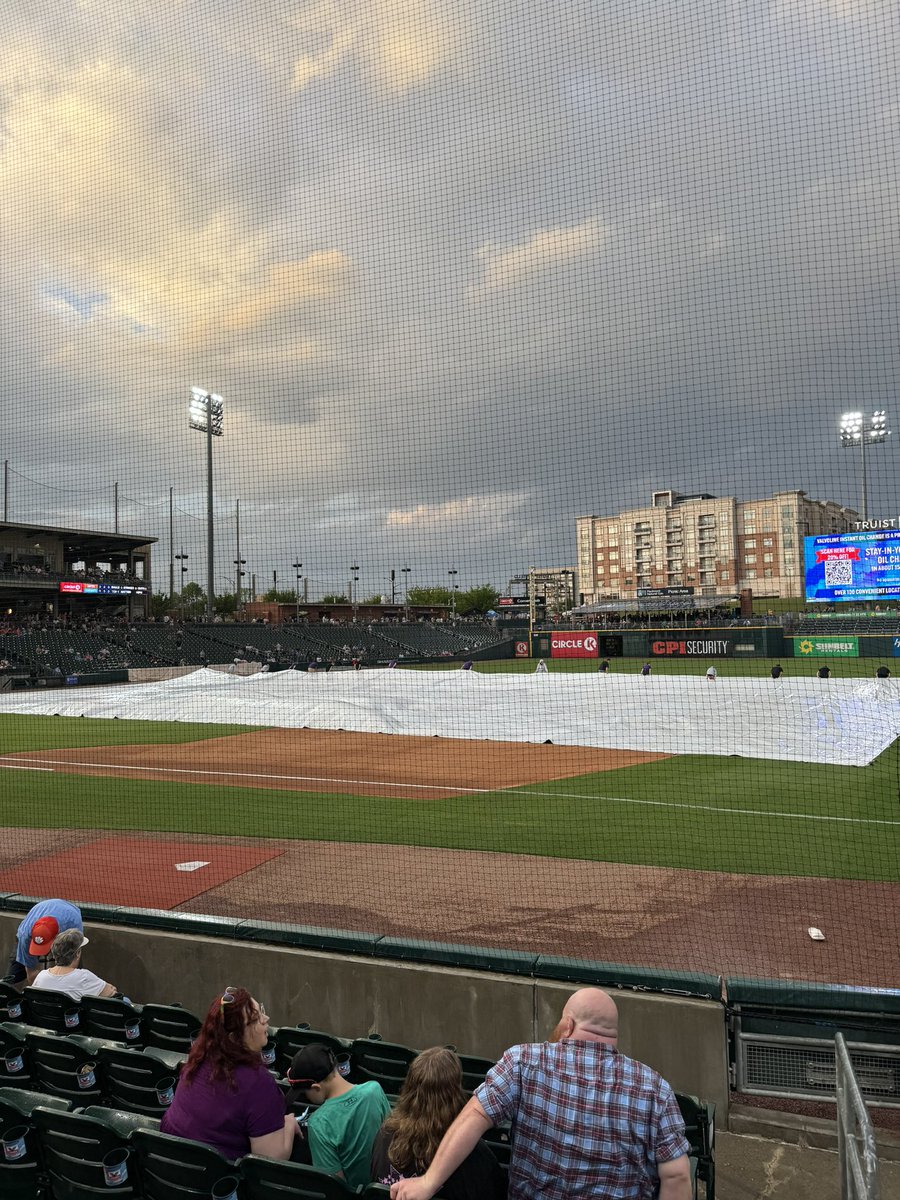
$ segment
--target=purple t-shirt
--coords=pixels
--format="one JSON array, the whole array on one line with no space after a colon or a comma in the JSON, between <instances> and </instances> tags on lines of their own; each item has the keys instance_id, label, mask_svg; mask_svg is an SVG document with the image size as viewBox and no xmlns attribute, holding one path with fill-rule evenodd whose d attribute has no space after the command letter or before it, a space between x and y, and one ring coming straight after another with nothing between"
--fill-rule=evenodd
<instances>
[{"instance_id":1,"label":"purple t-shirt","mask_svg":"<svg viewBox=\"0 0 900 1200\"><path fill-rule=\"evenodd\" d=\"M262 1137L281 1129L284 1125L285 1107L283 1096L274 1079L265 1067L238 1066L234 1073L234 1088L224 1081L212 1081L210 1068L204 1062L189 1083L180 1083L176 1089L172 1105L162 1116L160 1131L208 1144L232 1161L250 1153L250 1138Z\"/></svg>"}]
</instances>

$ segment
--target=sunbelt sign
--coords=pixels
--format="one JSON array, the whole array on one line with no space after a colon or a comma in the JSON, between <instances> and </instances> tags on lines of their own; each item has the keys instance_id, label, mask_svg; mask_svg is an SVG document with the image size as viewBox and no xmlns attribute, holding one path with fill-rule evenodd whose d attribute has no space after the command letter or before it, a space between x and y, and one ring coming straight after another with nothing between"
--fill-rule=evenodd
<instances>
[{"instance_id":1,"label":"sunbelt sign","mask_svg":"<svg viewBox=\"0 0 900 1200\"><path fill-rule=\"evenodd\" d=\"M859 657L858 637L832 637L805 637L793 639L795 657Z\"/></svg>"}]
</instances>

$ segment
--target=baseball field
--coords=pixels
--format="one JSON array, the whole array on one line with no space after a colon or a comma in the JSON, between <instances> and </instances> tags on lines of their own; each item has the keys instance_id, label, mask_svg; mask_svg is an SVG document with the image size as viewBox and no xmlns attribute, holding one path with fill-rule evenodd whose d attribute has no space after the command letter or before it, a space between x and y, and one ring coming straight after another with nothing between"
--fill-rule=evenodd
<instances>
[{"instance_id":1,"label":"baseball field","mask_svg":"<svg viewBox=\"0 0 900 1200\"><path fill-rule=\"evenodd\" d=\"M0 823L7 829L0 855L0 890L44 894L48 875L67 880L72 899L133 903L501 946L643 965L885 986L896 981L900 941L900 749L896 740L866 767L704 754L667 754L646 750L203 723L35 716L0 713ZM770 663L722 664L719 676L768 675ZM870 677L873 664L850 660L831 665L836 674ZM654 671L698 673L698 665L666 661ZM486 664L480 670L534 671L534 663ZM786 670L814 674L816 663L785 663ZM637 672L640 664L617 660L614 672ZM810 940L809 927L823 930L824 941ZM185 859L203 866L174 872Z\"/></svg>"}]
</instances>

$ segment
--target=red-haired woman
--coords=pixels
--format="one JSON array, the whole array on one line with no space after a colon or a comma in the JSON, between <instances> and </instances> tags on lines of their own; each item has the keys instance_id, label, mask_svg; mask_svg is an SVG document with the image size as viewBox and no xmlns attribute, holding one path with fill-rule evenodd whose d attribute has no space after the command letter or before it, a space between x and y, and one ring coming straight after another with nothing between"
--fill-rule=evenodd
<instances>
[{"instance_id":1,"label":"red-haired woman","mask_svg":"<svg viewBox=\"0 0 900 1200\"><path fill-rule=\"evenodd\" d=\"M289 1159L297 1129L295 1118L285 1114L285 1103L280 1089L262 1061L261 1054L267 1042L268 1018L263 1007L243 988L230 987L212 1003L182 1071L172 1104L162 1118L160 1131L206 1143L232 1161L249 1153L280 1159Z\"/></svg>"},{"instance_id":2,"label":"red-haired woman","mask_svg":"<svg viewBox=\"0 0 900 1200\"><path fill-rule=\"evenodd\" d=\"M395 1107L383 1124L373 1146L371 1166L372 1177L375 1181L387 1184L422 1175L430 1165L444 1134L467 1102L462 1087L462 1069L459 1057L449 1049L436 1047L422 1051L410 1064ZM479 1141L471 1153L441 1187L440 1195L448 1200L499 1200L506 1195L506 1181L494 1155L483 1141Z\"/></svg>"}]
</instances>

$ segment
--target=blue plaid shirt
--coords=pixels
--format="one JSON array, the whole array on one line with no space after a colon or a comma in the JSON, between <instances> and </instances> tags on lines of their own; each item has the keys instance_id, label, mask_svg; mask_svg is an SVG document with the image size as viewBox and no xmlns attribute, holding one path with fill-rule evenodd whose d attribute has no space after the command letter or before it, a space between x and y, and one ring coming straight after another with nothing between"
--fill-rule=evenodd
<instances>
[{"instance_id":1,"label":"blue plaid shirt","mask_svg":"<svg viewBox=\"0 0 900 1200\"><path fill-rule=\"evenodd\" d=\"M678 1105L671 1087L657 1072L605 1043L564 1038L561 1042L517 1045L508 1050L474 1093L494 1125L511 1121L513 1145L509 1176L509 1200L571 1200L587 1196L595 1200L651 1200L658 1192L657 1164L686 1155L689 1150Z\"/></svg>"}]
</instances>

